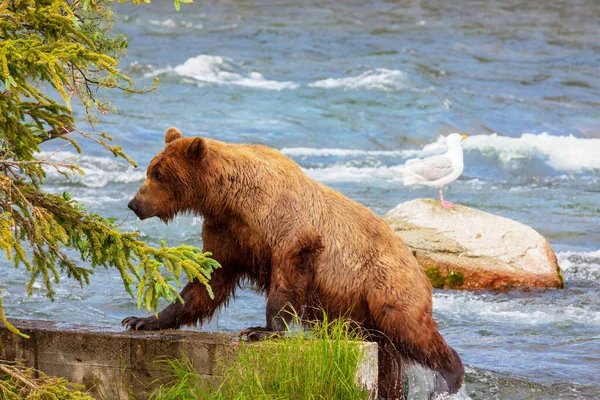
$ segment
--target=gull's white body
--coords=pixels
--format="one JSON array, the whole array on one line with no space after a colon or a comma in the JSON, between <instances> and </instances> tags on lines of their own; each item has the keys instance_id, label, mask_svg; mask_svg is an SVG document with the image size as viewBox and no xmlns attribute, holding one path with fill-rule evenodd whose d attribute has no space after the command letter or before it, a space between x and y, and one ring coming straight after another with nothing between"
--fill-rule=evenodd
<instances>
[{"instance_id":1,"label":"gull's white body","mask_svg":"<svg viewBox=\"0 0 600 400\"><path fill-rule=\"evenodd\" d=\"M464 166L463 159L463 151L461 145L461 141L467 137L454 132L446 138L448 150L445 154L433 156L422 159L413 159L409 160L405 163L404 178L404 185L420 184L439 188L440 202L444 208L448 209L452 207L452 203L443 199L442 187L456 180L462 174Z\"/></svg>"},{"instance_id":2,"label":"gull's white body","mask_svg":"<svg viewBox=\"0 0 600 400\"><path fill-rule=\"evenodd\" d=\"M455 181L462 173L464 168L463 157L463 151L461 146L462 136L456 132L447 137L448 151L441 155L433 156L422 159L412 159L405 162L404 181L405 185L419 184L437 187L441 187Z\"/></svg>"}]
</instances>

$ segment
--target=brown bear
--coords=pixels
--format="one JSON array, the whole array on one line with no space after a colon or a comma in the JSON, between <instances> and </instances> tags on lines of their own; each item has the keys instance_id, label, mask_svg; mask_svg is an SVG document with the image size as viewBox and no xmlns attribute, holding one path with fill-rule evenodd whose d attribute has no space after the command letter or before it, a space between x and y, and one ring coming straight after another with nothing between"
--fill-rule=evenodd
<instances>
[{"instance_id":1,"label":"brown bear","mask_svg":"<svg viewBox=\"0 0 600 400\"><path fill-rule=\"evenodd\" d=\"M455 392L462 386L464 371L460 357L443 339L432 316L432 287L408 248L384 221L367 208L308 177L297 164L276 150L260 145L231 144L200 137L185 138L175 127L166 131L164 150L153 158L148 168L146 180L128 206L141 219L157 217L166 223L180 213L192 213L203 217L202 236L205 251L209 251L222 267L215 271L210 282L215 297L211 299L203 285L197 282L189 282L180 293L185 303L176 302L168 306L155 317L123 319L123 325L136 330L170 329L205 322L231 297L240 281L245 279L257 285L267 295L266 328L249 328L242 332L249 339L260 339L284 330L292 317L291 310L323 310L331 317L348 317L361 325L371 338L379 343L379 395L387 399L401 398L403 394L402 362L419 362L436 373L436 393Z\"/></svg>"}]
</instances>

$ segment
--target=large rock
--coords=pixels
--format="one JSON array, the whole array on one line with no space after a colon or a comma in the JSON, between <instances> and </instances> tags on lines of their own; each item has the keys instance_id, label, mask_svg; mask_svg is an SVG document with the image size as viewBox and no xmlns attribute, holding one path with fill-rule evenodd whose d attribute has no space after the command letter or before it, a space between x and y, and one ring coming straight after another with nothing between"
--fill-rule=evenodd
<instances>
[{"instance_id":1,"label":"large rock","mask_svg":"<svg viewBox=\"0 0 600 400\"><path fill-rule=\"evenodd\" d=\"M384 216L393 229L411 249L434 286L468 289L482 288L495 289L509 289L515 287L548 287L559 288L563 287L563 281L554 251L544 237L528 226L518 222L457 204L450 210L443 209L437 200L416 199L399 205Z\"/></svg>"}]
</instances>

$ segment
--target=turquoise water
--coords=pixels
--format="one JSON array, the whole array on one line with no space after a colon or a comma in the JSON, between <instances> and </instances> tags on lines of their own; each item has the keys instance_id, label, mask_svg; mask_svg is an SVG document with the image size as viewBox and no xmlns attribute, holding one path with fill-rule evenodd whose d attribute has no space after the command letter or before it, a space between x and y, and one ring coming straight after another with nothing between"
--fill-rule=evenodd
<instances>
[{"instance_id":1,"label":"turquoise water","mask_svg":"<svg viewBox=\"0 0 600 400\"><path fill-rule=\"evenodd\" d=\"M435 291L434 312L445 338L461 355L468 366L466 392L473 399L571 399L599 397L600 345L600 101L600 5L594 1L534 2L501 1L307 2L291 1L208 1L184 7L177 14L169 2L140 7L114 5L119 13L116 28L128 36L131 54L122 61L122 69L144 87L157 75L162 83L156 92L143 96L103 95L118 108L118 113L102 117L98 128L109 132L142 165L138 171L116 161L91 143L83 143L87 155L78 159L87 176L66 181L50 172L48 190L57 193L67 190L92 210L124 220L123 229L137 229L151 242L185 243L199 246L200 219L181 217L166 228L157 220L137 221L126 205L144 179L144 169L153 155L162 150L164 129L174 124L187 135L202 135L225 141L261 143L277 148L300 164L310 176L338 190L381 215L405 200L438 195L428 187L402 187L402 164L409 158L444 151L440 136L455 132L465 133L465 174L445 191L447 199L527 223L547 237L557 253L566 278L566 290L503 293ZM126 316L139 314L114 271L98 271L91 286L81 289L65 279L57 291L57 301L49 304L39 289L30 299L24 295L25 275L4 261L0 266L4 302L9 316L117 324ZM226 310L204 328L232 332L264 322L264 298L244 287ZM45 151L53 151L59 144L48 142ZM68 147L59 156L70 156Z\"/></svg>"}]
</instances>

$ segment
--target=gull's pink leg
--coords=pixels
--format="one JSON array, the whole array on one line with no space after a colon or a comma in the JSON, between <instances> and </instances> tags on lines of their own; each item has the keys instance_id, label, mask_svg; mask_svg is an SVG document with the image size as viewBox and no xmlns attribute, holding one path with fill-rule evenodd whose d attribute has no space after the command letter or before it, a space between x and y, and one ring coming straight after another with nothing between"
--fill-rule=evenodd
<instances>
[{"instance_id":1,"label":"gull's pink leg","mask_svg":"<svg viewBox=\"0 0 600 400\"><path fill-rule=\"evenodd\" d=\"M443 198L443 194L442 187L439 188L440 201L443 208L448 209L452 208L453 203L448 201L445 201Z\"/></svg>"}]
</instances>

